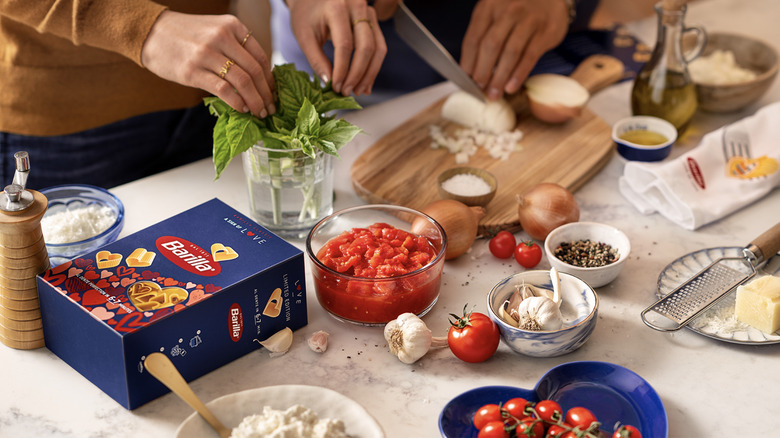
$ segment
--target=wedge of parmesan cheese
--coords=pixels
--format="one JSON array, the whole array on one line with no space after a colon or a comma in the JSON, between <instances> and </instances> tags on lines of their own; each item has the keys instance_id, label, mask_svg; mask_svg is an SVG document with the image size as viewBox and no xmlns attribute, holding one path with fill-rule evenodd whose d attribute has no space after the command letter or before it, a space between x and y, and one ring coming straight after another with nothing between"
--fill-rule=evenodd
<instances>
[{"instance_id":1,"label":"wedge of parmesan cheese","mask_svg":"<svg viewBox=\"0 0 780 438\"><path fill-rule=\"evenodd\" d=\"M766 275L755 279L743 285L738 286L736 293L735 315L737 319L765 333L770 334L780 329L780 277Z\"/></svg>"}]
</instances>

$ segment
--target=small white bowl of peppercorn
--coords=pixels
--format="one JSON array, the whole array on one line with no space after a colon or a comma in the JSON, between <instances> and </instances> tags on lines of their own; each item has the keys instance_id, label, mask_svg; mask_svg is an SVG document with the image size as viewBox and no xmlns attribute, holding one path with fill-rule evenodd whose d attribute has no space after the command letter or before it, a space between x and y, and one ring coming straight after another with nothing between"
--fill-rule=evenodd
<instances>
[{"instance_id":1,"label":"small white bowl of peppercorn","mask_svg":"<svg viewBox=\"0 0 780 438\"><path fill-rule=\"evenodd\" d=\"M630 253L630 241L624 233L616 228L606 224L591 222L573 222L559 227L550 232L544 242L545 253L551 266L556 268L561 272L566 272L581 279L594 288L603 286L613 281L620 273Z\"/></svg>"}]
</instances>

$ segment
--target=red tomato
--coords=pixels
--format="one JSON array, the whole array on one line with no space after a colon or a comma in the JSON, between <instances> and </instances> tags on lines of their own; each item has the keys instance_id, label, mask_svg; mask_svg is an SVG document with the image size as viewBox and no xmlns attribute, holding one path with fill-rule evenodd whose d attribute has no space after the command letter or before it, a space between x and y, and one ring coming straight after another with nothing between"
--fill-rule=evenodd
<instances>
[{"instance_id":1,"label":"red tomato","mask_svg":"<svg viewBox=\"0 0 780 438\"><path fill-rule=\"evenodd\" d=\"M539 438L544 438L545 431L544 422L540 420L528 417L521 421L518 425L516 429L516 434L518 437Z\"/></svg>"},{"instance_id":2,"label":"red tomato","mask_svg":"<svg viewBox=\"0 0 780 438\"><path fill-rule=\"evenodd\" d=\"M512 257L516 244L516 240L514 235L508 231L502 230L497 233L489 242L489 250L496 258L506 259Z\"/></svg>"},{"instance_id":3,"label":"red tomato","mask_svg":"<svg viewBox=\"0 0 780 438\"><path fill-rule=\"evenodd\" d=\"M563 424L564 425L554 424L549 427L545 436L547 438L567 438L577 436L569 430L571 426Z\"/></svg>"},{"instance_id":4,"label":"red tomato","mask_svg":"<svg viewBox=\"0 0 780 438\"><path fill-rule=\"evenodd\" d=\"M460 317L454 314L450 315L458 320L452 322L448 334L448 344L454 355L463 361L472 363L483 362L492 356L498 348L500 337L498 327L487 315L475 312L469 313L464 309L464 316Z\"/></svg>"},{"instance_id":5,"label":"red tomato","mask_svg":"<svg viewBox=\"0 0 780 438\"><path fill-rule=\"evenodd\" d=\"M509 438L510 434L505 429L503 421L491 421L481 428L478 434L478 438Z\"/></svg>"},{"instance_id":6,"label":"red tomato","mask_svg":"<svg viewBox=\"0 0 780 438\"><path fill-rule=\"evenodd\" d=\"M496 404L486 404L479 409L475 414L473 420L473 424L477 429L481 429L488 423L492 421L501 421L503 420L501 412L501 408Z\"/></svg>"},{"instance_id":7,"label":"red tomato","mask_svg":"<svg viewBox=\"0 0 780 438\"><path fill-rule=\"evenodd\" d=\"M614 438L642 438L640 431L636 427L629 425L621 425L614 433L612 436Z\"/></svg>"},{"instance_id":8,"label":"red tomato","mask_svg":"<svg viewBox=\"0 0 780 438\"><path fill-rule=\"evenodd\" d=\"M554 401L550 400L542 400L535 404L535 409L540 419L544 420L545 422L553 424L563 419L563 413L562 409L558 403Z\"/></svg>"},{"instance_id":9,"label":"red tomato","mask_svg":"<svg viewBox=\"0 0 780 438\"><path fill-rule=\"evenodd\" d=\"M569 409L565 417L565 422L573 426L577 427L577 426L584 430L590 427L592 423L597 422L596 416L592 412L586 408L582 407L574 407Z\"/></svg>"},{"instance_id":10,"label":"red tomato","mask_svg":"<svg viewBox=\"0 0 780 438\"><path fill-rule=\"evenodd\" d=\"M532 241L525 241L517 245L514 251L514 255L517 262L522 266L528 269L535 267L541 260L542 256L542 251L539 245Z\"/></svg>"},{"instance_id":11,"label":"red tomato","mask_svg":"<svg viewBox=\"0 0 780 438\"><path fill-rule=\"evenodd\" d=\"M525 411L526 407L532 404L525 399L519 397L517 398L513 398L504 403L503 408L506 411L512 416L518 419L526 418L528 415Z\"/></svg>"}]
</instances>

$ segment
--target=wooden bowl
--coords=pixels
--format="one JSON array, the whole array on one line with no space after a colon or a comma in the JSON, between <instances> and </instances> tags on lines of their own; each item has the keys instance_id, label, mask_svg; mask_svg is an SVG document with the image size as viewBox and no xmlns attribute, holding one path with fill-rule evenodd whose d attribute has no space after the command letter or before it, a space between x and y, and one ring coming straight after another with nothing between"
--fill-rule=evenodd
<instances>
[{"instance_id":1,"label":"wooden bowl","mask_svg":"<svg viewBox=\"0 0 780 438\"><path fill-rule=\"evenodd\" d=\"M451 199L459 201L469 206L485 206L492 200L496 193L497 189L497 179L493 174L483 169L471 167L456 167L445 170L438 176L437 183L439 195L444 199ZM462 174L473 175L485 181L490 186L490 191L485 194L471 196L450 192L443 187L443 183L453 177Z\"/></svg>"},{"instance_id":2,"label":"wooden bowl","mask_svg":"<svg viewBox=\"0 0 780 438\"><path fill-rule=\"evenodd\" d=\"M696 83L699 108L705 111L714 112L730 112L737 111L759 100L771 85L778 73L778 52L774 47L767 43L751 37L736 34L713 32L708 34L708 40L701 56L707 56L718 49L733 52L736 62L740 67L754 71L757 75L754 79L738 83L719 85ZM684 47L689 46L684 42Z\"/></svg>"}]
</instances>

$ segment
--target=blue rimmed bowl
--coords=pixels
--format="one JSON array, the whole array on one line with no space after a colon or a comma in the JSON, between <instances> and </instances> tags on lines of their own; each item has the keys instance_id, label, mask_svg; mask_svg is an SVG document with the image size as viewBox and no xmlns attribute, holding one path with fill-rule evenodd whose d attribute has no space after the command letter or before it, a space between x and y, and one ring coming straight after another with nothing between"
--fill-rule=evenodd
<instances>
[{"instance_id":1,"label":"blue rimmed bowl","mask_svg":"<svg viewBox=\"0 0 780 438\"><path fill-rule=\"evenodd\" d=\"M520 272L503 279L492 288L487 297L487 308L489 317L498 325L502 341L514 351L528 356L541 357L554 357L570 353L581 347L589 338L596 326L599 301L595 290L579 278L563 272L559 272L562 302L560 308L563 318L562 328L558 330L546 331L525 330L509 324L500 317L500 309L516 289L516 287L524 283L543 289L553 290L550 271L540 270Z\"/></svg>"},{"instance_id":2,"label":"blue rimmed bowl","mask_svg":"<svg viewBox=\"0 0 780 438\"><path fill-rule=\"evenodd\" d=\"M668 420L664 406L659 396L651 385L635 372L616 364L594 361L576 361L562 364L551 369L542 376L533 389L525 389L512 386L484 386L467 391L457 396L445 405L439 417L439 428L443 438L477 438L479 432L472 424L473 415L481 406L491 403L498 404L515 397L521 397L533 402L547 399L556 401L564 411L576 406L581 406L590 410L602 424L601 430L610 434L616 423L634 425L644 437L668 438Z\"/></svg>"},{"instance_id":3,"label":"blue rimmed bowl","mask_svg":"<svg viewBox=\"0 0 780 438\"><path fill-rule=\"evenodd\" d=\"M51 265L55 266L75 257L89 252L117 240L124 224L125 214L124 206L121 200L107 190L96 186L80 184L52 186L39 191L48 198L48 208L42 220L42 228ZM97 206L108 212L105 217L113 216L113 219L106 229L89 237L73 241L58 243L61 239L55 238L54 233L62 228L46 226L48 222L56 215L66 215L80 209L87 208L91 206ZM77 214L72 214L66 217L70 220L85 220Z\"/></svg>"},{"instance_id":4,"label":"blue rimmed bowl","mask_svg":"<svg viewBox=\"0 0 780 438\"><path fill-rule=\"evenodd\" d=\"M612 138L616 144L618 153L624 158L631 161L655 162L663 160L669 156L678 135L677 130L672 124L665 120L654 116L632 116L620 120L613 125ZM649 144L627 140L624 136L628 133L643 131L661 135L666 141Z\"/></svg>"}]
</instances>

